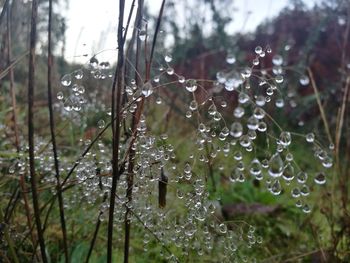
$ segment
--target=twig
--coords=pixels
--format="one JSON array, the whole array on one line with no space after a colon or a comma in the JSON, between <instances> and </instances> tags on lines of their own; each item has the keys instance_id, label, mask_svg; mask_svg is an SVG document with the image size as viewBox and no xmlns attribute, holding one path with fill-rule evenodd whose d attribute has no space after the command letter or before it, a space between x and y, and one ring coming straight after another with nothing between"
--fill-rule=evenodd
<instances>
[{"instance_id":1,"label":"twig","mask_svg":"<svg viewBox=\"0 0 350 263\"><path fill-rule=\"evenodd\" d=\"M153 61L154 51L157 39L158 34L160 29L160 26L163 14L165 4L165 0L163 0L161 6L158 17L156 25L154 37L153 38L151 52L148 66L151 67L152 61ZM150 68L147 70L150 71Z\"/></svg>"},{"instance_id":2,"label":"twig","mask_svg":"<svg viewBox=\"0 0 350 263\"><path fill-rule=\"evenodd\" d=\"M112 160L112 184L111 189L110 200L108 226L107 253L107 262L112 263L112 250L113 234L115 199L116 190L118 181L120 176L118 169L119 144L120 126L121 90L123 87L123 75L124 53L123 26L124 14L125 0L119 0L119 11L118 34L118 60L116 70L114 76L112 91L112 117L111 115L113 140L112 141L113 145Z\"/></svg>"},{"instance_id":3,"label":"twig","mask_svg":"<svg viewBox=\"0 0 350 263\"><path fill-rule=\"evenodd\" d=\"M134 178L133 178L135 151L130 147L128 156L129 158L128 166L127 183L127 189L126 194L128 202L132 202L133 182ZM129 260L130 234L131 228L131 223L129 217L130 209L127 205L124 220L125 229L124 246L124 263L127 263ZM132 130L130 146L134 144L136 137L137 130L137 126L139 121L140 115L142 111L143 98L140 103L142 105L137 105L137 110L135 114L132 119L131 130ZM137 36L137 32L135 29L133 36L134 40L136 37L136 47L135 70L135 75L136 85L139 86L141 81L138 77L138 64L140 52L140 44L141 44L140 40ZM138 0L138 8L135 23L135 28L139 28L141 26L142 16L143 0Z\"/></svg>"},{"instance_id":4,"label":"twig","mask_svg":"<svg viewBox=\"0 0 350 263\"><path fill-rule=\"evenodd\" d=\"M312 86L314 90L315 95L319 109L325 128L326 133L328 138L329 144L332 144L332 138L329 127L324 110L324 109L321 102L318 89L316 85L314 77L312 72L310 68L307 69L307 70L309 74L311 81Z\"/></svg>"},{"instance_id":5,"label":"twig","mask_svg":"<svg viewBox=\"0 0 350 263\"><path fill-rule=\"evenodd\" d=\"M52 40L51 36L52 28L52 0L49 0L48 28L48 50L47 69L48 67L47 76L48 98L49 117L52 148L54 157L54 161L56 181L56 185L59 207L60 221L61 225L61 229L63 237L63 244L65 259L66 262L69 262L68 246L67 241L67 234L64 210L63 195L62 195L60 178L59 165L57 151L56 139L55 134L55 126L53 109L52 94L52 65L53 61L52 48Z\"/></svg>"},{"instance_id":6,"label":"twig","mask_svg":"<svg viewBox=\"0 0 350 263\"><path fill-rule=\"evenodd\" d=\"M30 39L30 48L28 82L28 133L29 155L30 177L32 192L34 214L38 236L41 252L42 259L44 263L48 262L47 261L45 247L45 243L42 230L39 207L39 203L37 191L37 180L35 172L34 140L34 114L33 110L34 102L34 94L35 59L36 34L37 28L36 29L38 4L37 0L32 0L31 28Z\"/></svg>"},{"instance_id":7,"label":"twig","mask_svg":"<svg viewBox=\"0 0 350 263\"><path fill-rule=\"evenodd\" d=\"M131 19L135 5L135 0L133 0L132 5L131 3L131 8L129 14L127 22L125 29L123 38L123 42L125 43L127 34Z\"/></svg>"},{"instance_id":8,"label":"twig","mask_svg":"<svg viewBox=\"0 0 350 263\"><path fill-rule=\"evenodd\" d=\"M345 89L344 91L342 104L340 110L340 115L337 124L336 132L335 145L335 151L337 162L338 164L339 162L339 150L340 142L342 134L342 127L343 127L345 111L347 103L347 99L349 90L350 81L350 77L349 76L346 80Z\"/></svg>"},{"instance_id":9,"label":"twig","mask_svg":"<svg viewBox=\"0 0 350 263\"><path fill-rule=\"evenodd\" d=\"M101 210L98 216L95 229L92 240L91 241L87 257L85 262L88 263L90 259L97 237L101 222L100 218L103 213ZM103 203L105 202L107 198L107 194L105 194L103 198L102 204Z\"/></svg>"}]
</instances>

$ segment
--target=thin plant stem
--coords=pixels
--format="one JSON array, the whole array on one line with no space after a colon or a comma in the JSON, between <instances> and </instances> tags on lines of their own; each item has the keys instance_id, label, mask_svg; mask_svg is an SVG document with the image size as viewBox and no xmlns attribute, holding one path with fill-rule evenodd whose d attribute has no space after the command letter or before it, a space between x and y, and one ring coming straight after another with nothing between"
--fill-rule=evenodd
<instances>
[{"instance_id":1,"label":"thin plant stem","mask_svg":"<svg viewBox=\"0 0 350 263\"><path fill-rule=\"evenodd\" d=\"M340 113L339 120L337 124L336 132L335 145L335 152L337 164L339 164L339 152L340 142L342 134L342 130L344 122L345 110L346 110L348 93L349 93L350 78L349 76L346 80L345 88L343 96L342 104L340 109Z\"/></svg>"},{"instance_id":2,"label":"thin plant stem","mask_svg":"<svg viewBox=\"0 0 350 263\"><path fill-rule=\"evenodd\" d=\"M123 37L123 41L125 44L127 34L128 32L128 30L132 16L134 8L135 8L135 0L133 0L132 5L131 3L131 8L129 14L127 22L124 33Z\"/></svg>"},{"instance_id":3,"label":"thin plant stem","mask_svg":"<svg viewBox=\"0 0 350 263\"><path fill-rule=\"evenodd\" d=\"M65 217L64 210L64 204L63 197L61 189L60 175L56 141L55 130L55 125L53 109L52 94L52 66L53 62L52 47L52 39L51 35L52 31L52 0L49 0L48 28L48 44L47 75L48 99L48 103L50 126L51 139L52 145L52 149L54 157L54 161L56 181L56 186L58 199L59 209L61 228L63 239L63 244L65 259L66 262L69 262L68 246L67 241L67 234Z\"/></svg>"},{"instance_id":4,"label":"thin plant stem","mask_svg":"<svg viewBox=\"0 0 350 263\"><path fill-rule=\"evenodd\" d=\"M120 124L121 94L121 90L123 87L123 77L124 51L123 28L124 12L125 4L125 0L119 0L119 10L118 33L118 60L113 82L112 91L112 112L111 116L112 126L112 134L113 138L112 143L112 183L110 195L109 214L108 220L107 247L107 262L112 263L113 233L114 218L115 198L117 185L120 175L118 167L120 135Z\"/></svg>"},{"instance_id":5,"label":"thin plant stem","mask_svg":"<svg viewBox=\"0 0 350 263\"><path fill-rule=\"evenodd\" d=\"M318 106L325 129L329 143L330 144L332 144L332 137L330 131L329 125L324 111L323 105L322 105L318 89L312 72L310 68L307 69L307 70L309 74L311 82L311 85L313 88Z\"/></svg>"},{"instance_id":6,"label":"thin plant stem","mask_svg":"<svg viewBox=\"0 0 350 263\"><path fill-rule=\"evenodd\" d=\"M32 3L31 24L30 41L29 67L28 80L28 133L29 155L30 177L31 184L34 213L39 243L43 262L46 263L47 261L45 245L40 216L39 201L37 190L37 181L35 169L34 139L34 113L33 108L34 104L35 70L35 52L37 33L37 14L38 4L37 0L33 0Z\"/></svg>"},{"instance_id":7,"label":"thin plant stem","mask_svg":"<svg viewBox=\"0 0 350 263\"><path fill-rule=\"evenodd\" d=\"M129 151L128 155L129 159L127 170L127 188L126 195L129 203L132 202L132 196L134 180L134 168L135 150L131 147ZM124 240L124 263L129 262L130 234L131 229L130 214L130 207L126 205L126 211L124 219L124 227L125 231ZM141 79L138 78L139 66L140 44L141 44L140 39L136 36L138 36L138 31L134 29L133 39L136 39L136 46L135 69L135 77L136 85L140 86ZM136 130L139 120L140 115L142 110L140 104L143 104L143 99L138 106L135 115L133 115L131 127L132 132L131 134L132 138L130 143L130 147L134 144L136 137ZM143 0L138 0L138 8L136 16L135 25L136 28L140 28L142 19Z\"/></svg>"},{"instance_id":8,"label":"thin plant stem","mask_svg":"<svg viewBox=\"0 0 350 263\"><path fill-rule=\"evenodd\" d=\"M160 26L163 14L165 4L165 0L163 0L161 6L158 17L156 25L155 32L152 43L151 52L149 61L148 66L148 71L150 74L150 68L153 60L154 52L157 40L157 37L160 30Z\"/></svg>"},{"instance_id":9,"label":"thin plant stem","mask_svg":"<svg viewBox=\"0 0 350 263\"><path fill-rule=\"evenodd\" d=\"M87 257L85 262L88 263L90 259L94 246L96 242L97 237L101 223L101 222L100 218L103 213L103 211L100 211L98 216L96 224L95 229L92 240L91 241ZM105 202L107 198L107 194L105 194L103 198L102 204L103 203Z\"/></svg>"}]
</instances>

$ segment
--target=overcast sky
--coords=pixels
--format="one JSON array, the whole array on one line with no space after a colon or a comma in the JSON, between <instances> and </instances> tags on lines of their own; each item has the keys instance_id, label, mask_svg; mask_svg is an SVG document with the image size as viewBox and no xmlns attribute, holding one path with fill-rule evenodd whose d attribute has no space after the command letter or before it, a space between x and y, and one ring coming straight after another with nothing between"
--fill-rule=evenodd
<instances>
[{"instance_id":1,"label":"overcast sky","mask_svg":"<svg viewBox=\"0 0 350 263\"><path fill-rule=\"evenodd\" d=\"M66 46L66 58L70 61L84 62L88 59L80 55L87 54L91 55L102 50L115 49L117 41L116 32L118 13L118 1L114 0L100 0L96 1L78 0L69 0L65 15L67 19ZM244 27L244 31L250 31L255 29L264 19L276 16L282 8L288 4L288 0L235 0L233 13L235 21L228 29L230 32L241 31L243 23L247 16L247 12L251 13L247 22ZM144 0L149 7L152 14L157 14L162 0ZM106 51L101 55L105 60L115 56L114 51ZM306 0L305 2L311 6L320 0ZM133 0L126 0L126 5L128 8Z\"/></svg>"}]
</instances>

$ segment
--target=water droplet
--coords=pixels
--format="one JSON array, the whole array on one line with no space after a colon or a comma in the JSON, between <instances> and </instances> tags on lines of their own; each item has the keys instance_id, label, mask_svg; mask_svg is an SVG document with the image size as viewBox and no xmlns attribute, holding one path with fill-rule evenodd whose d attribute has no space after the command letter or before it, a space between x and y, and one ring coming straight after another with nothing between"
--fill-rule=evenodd
<instances>
[{"instance_id":1,"label":"water droplet","mask_svg":"<svg viewBox=\"0 0 350 263\"><path fill-rule=\"evenodd\" d=\"M260 175L261 173L261 165L260 161L256 158L254 158L251 163L250 166L250 170L249 170L251 175L256 176Z\"/></svg>"},{"instance_id":2,"label":"water droplet","mask_svg":"<svg viewBox=\"0 0 350 263\"><path fill-rule=\"evenodd\" d=\"M294 157L292 153L287 153L286 157L286 161L290 162L293 161Z\"/></svg>"},{"instance_id":3,"label":"water droplet","mask_svg":"<svg viewBox=\"0 0 350 263\"><path fill-rule=\"evenodd\" d=\"M292 163L286 163L288 164L284 167L283 176L284 180L288 181L292 181L294 178L294 167L290 164Z\"/></svg>"},{"instance_id":4,"label":"water droplet","mask_svg":"<svg viewBox=\"0 0 350 263\"><path fill-rule=\"evenodd\" d=\"M302 196L308 196L310 193L309 187L307 185L303 185L300 192Z\"/></svg>"},{"instance_id":5,"label":"water droplet","mask_svg":"<svg viewBox=\"0 0 350 263\"><path fill-rule=\"evenodd\" d=\"M57 95L57 99L59 100L63 100L64 97L63 92L58 92Z\"/></svg>"},{"instance_id":6,"label":"water droplet","mask_svg":"<svg viewBox=\"0 0 350 263\"><path fill-rule=\"evenodd\" d=\"M261 46L257 46L256 48L255 46L255 52L256 54L260 54L263 50Z\"/></svg>"},{"instance_id":7,"label":"water droplet","mask_svg":"<svg viewBox=\"0 0 350 263\"><path fill-rule=\"evenodd\" d=\"M284 106L284 100L281 98L278 99L277 98L275 103L276 107L281 108L285 107Z\"/></svg>"},{"instance_id":8,"label":"water droplet","mask_svg":"<svg viewBox=\"0 0 350 263\"><path fill-rule=\"evenodd\" d=\"M300 200L297 200L295 205L297 205L295 206L299 208L302 207L303 203L302 200L298 199Z\"/></svg>"},{"instance_id":9,"label":"water droplet","mask_svg":"<svg viewBox=\"0 0 350 263\"><path fill-rule=\"evenodd\" d=\"M229 64L234 64L236 62L236 58L234 54L232 53L228 53L226 58L226 62Z\"/></svg>"},{"instance_id":10,"label":"water droplet","mask_svg":"<svg viewBox=\"0 0 350 263\"><path fill-rule=\"evenodd\" d=\"M250 77L252 73L252 69L248 67L246 67L241 73L242 77L246 79L250 78Z\"/></svg>"},{"instance_id":11,"label":"water droplet","mask_svg":"<svg viewBox=\"0 0 350 263\"><path fill-rule=\"evenodd\" d=\"M230 133L230 135L236 138L240 138L238 137L242 136L243 132L243 127L241 123L239 122L233 122L231 126Z\"/></svg>"},{"instance_id":12,"label":"water droplet","mask_svg":"<svg viewBox=\"0 0 350 263\"><path fill-rule=\"evenodd\" d=\"M255 59L254 58L252 62L254 66L260 65L259 64L259 60L260 59L256 58Z\"/></svg>"},{"instance_id":13,"label":"water droplet","mask_svg":"<svg viewBox=\"0 0 350 263\"><path fill-rule=\"evenodd\" d=\"M216 77L219 83L224 84L226 81L226 77L225 73L221 72L217 72L216 75Z\"/></svg>"},{"instance_id":14,"label":"water droplet","mask_svg":"<svg viewBox=\"0 0 350 263\"><path fill-rule=\"evenodd\" d=\"M250 116L247 121L247 125L248 129L253 130L257 130L259 125L259 121L256 117L252 116Z\"/></svg>"},{"instance_id":15,"label":"water droplet","mask_svg":"<svg viewBox=\"0 0 350 263\"><path fill-rule=\"evenodd\" d=\"M221 233L225 234L227 231L227 226L225 224L221 223L218 228L220 233Z\"/></svg>"},{"instance_id":16,"label":"water droplet","mask_svg":"<svg viewBox=\"0 0 350 263\"><path fill-rule=\"evenodd\" d=\"M323 159L322 164L325 168L329 168L332 167L333 163L333 159L329 156L327 156Z\"/></svg>"},{"instance_id":17,"label":"water droplet","mask_svg":"<svg viewBox=\"0 0 350 263\"><path fill-rule=\"evenodd\" d=\"M243 82L241 77L237 72L233 72L233 73L228 74L226 80L224 84L224 88L228 91L232 91L238 88Z\"/></svg>"},{"instance_id":18,"label":"water droplet","mask_svg":"<svg viewBox=\"0 0 350 263\"><path fill-rule=\"evenodd\" d=\"M184 195L182 191L179 189L177 189L177 193L176 191L177 195L177 196L179 199L183 199Z\"/></svg>"},{"instance_id":19,"label":"water droplet","mask_svg":"<svg viewBox=\"0 0 350 263\"><path fill-rule=\"evenodd\" d=\"M179 83L182 83L180 84L185 83L185 77L183 76L178 76L178 79Z\"/></svg>"},{"instance_id":20,"label":"water droplet","mask_svg":"<svg viewBox=\"0 0 350 263\"><path fill-rule=\"evenodd\" d=\"M265 111L261 108L260 107L256 107L253 112L255 118L261 120L259 119L263 119L265 115Z\"/></svg>"},{"instance_id":21,"label":"water droplet","mask_svg":"<svg viewBox=\"0 0 350 263\"><path fill-rule=\"evenodd\" d=\"M205 220L207 213L207 209L204 207L202 206L197 209L195 211L194 215L196 219L203 222Z\"/></svg>"},{"instance_id":22,"label":"water droplet","mask_svg":"<svg viewBox=\"0 0 350 263\"><path fill-rule=\"evenodd\" d=\"M277 75L275 78L276 83L280 83L279 84L283 82L284 80L283 76L281 75Z\"/></svg>"},{"instance_id":23,"label":"water droplet","mask_svg":"<svg viewBox=\"0 0 350 263\"><path fill-rule=\"evenodd\" d=\"M184 169L184 173L186 174L190 174L192 170L192 169L189 163L186 163Z\"/></svg>"},{"instance_id":24,"label":"water droplet","mask_svg":"<svg viewBox=\"0 0 350 263\"><path fill-rule=\"evenodd\" d=\"M305 213L310 213L311 212L311 208L308 206L310 205L304 204L303 208L302 206L302 211Z\"/></svg>"},{"instance_id":25,"label":"water droplet","mask_svg":"<svg viewBox=\"0 0 350 263\"><path fill-rule=\"evenodd\" d=\"M77 79L79 80L83 78L83 70L81 69L79 69L75 71L74 70L73 74L76 80Z\"/></svg>"},{"instance_id":26,"label":"water droplet","mask_svg":"<svg viewBox=\"0 0 350 263\"><path fill-rule=\"evenodd\" d=\"M196 80L192 79L190 79L186 81L186 85L185 86L187 91L191 92L195 92L197 89L197 84Z\"/></svg>"},{"instance_id":27,"label":"water droplet","mask_svg":"<svg viewBox=\"0 0 350 263\"><path fill-rule=\"evenodd\" d=\"M306 75L302 75L299 80L300 84L304 86L308 85L310 81L308 76Z\"/></svg>"},{"instance_id":28,"label":"water droplet","mask_svg":"<svg viewBox=\"0 0 350 263\"><path fill-rule=\"evenodd\" d=\"M291 143L291 136L290 132L282 131L284 132L281 132L279 139L280 144L284 146L285 147L289 146Z\"/></svg>"},{"instance_id":29,"label":"water droplet","mask_svg":"<svg viewBox=\"0 0 350 263\"><path fill-rule=\"evenodd\" d=\"M243 156L241 152L240 151L236 151L234 154L234 159L240 161L238 160L242 160Z\"/></svg>"},{"instance_id":30,"label":"water droplet","mask_svg":"<svg viewBox=\"0 0 350 263\"><path fill-rule=\"evenodd\" d=\"M321 173L317 173L314 179L315 183L321 185L325 184L326 182L326 177L324 173L320 172Z\"/></svg>"},{"instance_id":31,"label":"water droplet","mask_svg":"<svg viewBox=\"0 0 350 263\"><path fill-rule=\"evenodd\" d=\"M300 189L296 187L297 188L293 188L291 191L291 194L293 198L297 198L300 197Z\"/></svg>"},{"instance_id":32,"label":"water droplet","mask_svg":"<svg viewBox=\"0 0 350 263\"><path fill-rule=\"evenodd\" d=\"M142 94L146 97L150 96L153 92L153 87L150 81L146 82L142 87L141 90Z\"/></svg>"},{"instance_id":33,"label":"water droplet","mask_svg":"<svg viewBox=\"0 0 350 263\"><path fill-rule=\"evenodd\" d=\"M147 34L145 30L140 30L139 33L139 38L141 41L145 41L146 39Z\"/></svg>"},{"instance_id":34,"label":"water droplet","mask_svg":"<svg viewBox=\"0 0 350 263\"><path fill-rule=\"evenodd\" d=\"M269 167L268 172L270 176L275 177L279 177L282 175L284 168L284 164L282 159L279 153L275 153L271 158L269 161Z\"/></svg>"},{"instance_id":35,"label":"water droplet","mask_svg":"<svg viewBox=\"0 0 350 263\"><path fill-rule=\"evenodd\" d=\"M240 140L240 145L245 148L249 147L251 144L251 140L248 135L243 135L242 137L241 135L239 142Z\"/></svg>"},{"instance_id":36,"label":"water droplet","mask_svg":"<svg viewBox=\"0 0 350 263\"><path fill-rule=\"evenodd\" d=\"M61 79L61 84L66 87L70 86L72 82L72 79L71 74L68 74L64 75Z\"/></svg>"},{"instance_id":37,"label":"water droplet","mask_svg":"<svg viewBox=\"0 0 350 263\"><path fill-rule=\"evenodd\" d=\"M259 132L265 132L267 129L267 124L266 123L262 121L263 122L259 122L258 129Z\"/></svg>"},{"instance_id":38,"label":"water droplet","mask_svg":"<svg viewBox=\"0 0 350 263\"><path fill-rule=\"evenodd\" d=\"M220 107L226 108L227 106L227 102L225 101L221 101L220 105L222 106Z\"/></svg>"},{"instance_id":39,"label":"water droplet","mask_svg":"<svg viewBox=\"0 0 350 263\"><path fill-rule=\"evenodd\" d=\"M244 108L239 106L235 108L234 111L234 115L236 118L240 118L243 117L243 116L245 112Z\"/></svg>"},{"instance_id":40,"label":"water droplet","mask_svg":"<svg viewBox=\"0 0 350 263\"><path fill-rule=\"evenodd\" d=\"M173 75L175 71L174 72L174 68L170 67L168 67L166 71L168 75Z\"/></svg>"},{"instance_id":41,"label":"water droplet","mask_svg":"<svg viewBox=\"0 0 350 263\"><path fill-rule=\"evenodd\" d=\"M159 83L160 79L160 77L161 76L157 75L153 78L153 80L155 83Z\"/></svg>"},{"instance_id":42,"label":"water droplet","mask_svg":"<svg viewBox=\"0 0 350 263\"><path fill-rule=\"evenodd\" d=\"M276 66L281 66L283 62L283 59L281 55L274 55L272 59L272 63Z\"/></svg>"},{"instance_id":43,"label":"water droplet","mask_svg":"<svg viewBox=\"0 0 350 263\"><path fill-rule=\"evenodd\" d=\"M191 100L189 107L191 111L193 111L197 110L198 106L198 104L194 99L192 102Z\"/></svg>"},{"instance_id":44,"label":"water droplet","mask_svg":"<svg viewBox=\"0 0 350 263\"><path fill-rule=\"evenodd\" d=\"M282 189L281 185L279 181L280 180L274 180L274 181L271 186L271 189L270 190L273 195L279 195L281 193Z\"/></svg>"},{"instance_id":45,"label":"water droplet","mask_svg":"<svg viewBox=\"0 0 350 263\"><path fill-rule=\"evenodd\" d=\"M171 54L170 53L166 53L164 57L165 62L170 63L172 60L173 59Z\"/></svg>"},{"instance_id":46,"label":"water droplet","mask_svg":"<svg viewBox=\"0 0 350 263\"><path fill-rule=\"evenodd\" d=\"M266 101L264 96L260 95L256 97L255 102L256 100L256 105L261 107L265 105Z\"/></svg>"},{"instance_id":47,"label":"water droplet","mask_svg":"<svg viewBox=\"0 0 350 263\"><path fill-rule=\"evenodd\" d=\"M306 141L310 143L313 143L315 139L315 135L312 133L308 133L306 136Z\"/></svg>"},{"instance_id":48,"label":"water droplet","mask_svg":"<svg viewBox=\"0 0 350 263\"><path fill-rule=\"evenodd\" d=\"M191 237L194 235L197 230L195 225L191 222L187 222L184 226L184 231L186 235L186 236Z\"/></svg>"},{"instance_id":49,"label":"water droplet","mask_svg":"<svg viewBox=\"0 0 350 263\"><path fill-rule=\"evenodd\" d=\"M300 171L297 175L297 181L301 184L307 183L306 182L308 177L307 173L306 173L302 171Z\"/></svg>"},{"instance_id":50,"label":"water droplet","mask_svg":"<svg viewBox=\"0 0 350 263\"><path fill-rule=\"evenodd\" d=\"M85 89L84 86L80 86L82 85L78 86L77 91L79 94L84 94L85 93Z\"/></svg>"},{"instance_id":51,"label":"water droplet","mask_svg":"<svg viewBox=\"0 0 350 263\"><path fill-rule=\"evenodd\" d=\"M240 93L238 97L238 101L240 104L244 104L248 102L249 100L249 95L245 93L241 92Z\"/></svg>"},{"instance_id":52,"label":"water droplet","mask_svg":"<svg viewBox=\"0 0 350 263\"><path fill-rule=\"evenodd\" d=\"M89 63L90 67L95 68L97 68L99 63L98 59L94 56L90 58Z\"/></svg>"},{"instance_id":53,"label":"water droplet","mask_svg":"<svg viewBox=\"0 0 350 263\"><path fill-rule=\"evenodd\" d=\"M268 87L266 90L266 95L271 96L274 94L274 89L272 87Z\"/></svg>"}]
</instances>

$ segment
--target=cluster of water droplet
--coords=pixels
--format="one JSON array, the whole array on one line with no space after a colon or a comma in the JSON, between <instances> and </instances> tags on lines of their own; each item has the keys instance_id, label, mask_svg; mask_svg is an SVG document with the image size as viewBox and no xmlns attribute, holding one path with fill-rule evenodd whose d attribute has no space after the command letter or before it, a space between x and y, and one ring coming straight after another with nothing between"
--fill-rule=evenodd
<instances>
[{"instance_id":1,"label":"cluster of water droplet","mask_svg":"<svg viewBox=\"0 0 350 263\"><path fill-rule=\"evenodd\" d=\"M54 169L54 160L52 154L52 146L40 137L36 137L35 140L34 152L35 156L36 172L40 177L43 184L50 186L55 185L56 181ZM8 174L16 176L24 176L29 179L29 163L28 146L23 144L15 159L12 160L8 167Z\"/></svg>"},{"instance_id":2,"label":"cluster of water droplet","mask_svg":"<svg viewBox=\"0 0 350 263\"><path fill-rule=\"evenodd\" d=\"M80 112L84 108L95 108L101 103L93 103L93 98L97 99L96 98L96 93L97 91L87 94L83 83L84 79L91 78L89 79L102 80L109 79L113 76L111 72L111 66L108 61L100 62L94 55L85 66L76 70L71 73L66 74L62 76L61 81L61 90L57 94L57 99L62 102L63 108L65 112L71 113L76 112Z\"/></svg>"},{"instance_id":3,"label":"cluster of water droplet","mask_svg":"<svg viewBox=\"0 0 350 263\"><path fill-rule=\"evenodd\" d=\"M68 112L74 111L79 112L84 104L87 102L84 96L85 90L84 86L81 83L84 74L82 69L78 69L72 73L64 75L61 79L61 84L63 89L57 93L57 99L63 102L64 109Z\"/></svg>"},{"instance_id":4,"label":"cluster of water droplet","mask_svg":"<svg viewBox=\"0 0 350 263\"><path fill-rule=\"evenodd\" d=\"M261 243L261 237L254 235L254 228L250 226L248 232L243 225L224 223L216 217L215 210L219 209L208 192L208 172L201 174L197 172L212 166L223 174L233 183L245 182L249 178L260 181L272 194L277 196L288 191L298 206L307 214L312 210L307 201L313 183L323 184L327 181L323 170L313 172L311 181L308 175L294 159L291 146L295 134L283 130L272 118L268 112L275 107L283 109L285 102L280 88L284 80L283 57L279 54L272 56L272 69L263 69L260 61L272 52L271 48L257 46L251 67L235 67L236 59L234 53L228 53L226 60L230 68L217 73L215 81L207 81L213 84L211 91L205 91L208 97L199 102L194 95L200 85L200 81L185 78L177 74L171 65L172 57L168 52L164 56L165 65L160 65L158 74L145 83L132 79L126 81L125 94L129 103L122 114L123 120L129 120L136 111L138 102L151 96L158 87L168 87L164 80L176 78L175 82L193 95L184 116L196 127L193 138L194 150L182 165L175 153L175 147L169 142L167 134L155 135L147 127L146 116L141 115L136 138L131 135L122 138L119 150L119 164L125 168L118 181L115 214L115 228L121 232L126 215L132 224L145 232L143 239L145 250L149 249L153 241L160 242L165 247L174 245L182 252L177 256L163 252L170 262L195 251L198 255L211 254L211 250L222 251L220 262L229 262L240 257L239 250ZM74 179L78 184L78 190L72 196L71 205L79 205L82 200L90 204L101 202L99 210L99 219L103 222L107 220L109 205L108 195L111 185L111 150L100 140L85 157L79 160ZM68 105L67 111L79 111L72 98L81 98L84 93L77 90L84 71L78 70L77 74L67 74L62 79L62 85L69 90L67 99L63 94L57 98ZM332 166L332 156L318 144L311 132L305 136L306 142L313 145L314 155L321 163L325 169ZM167 199L175 204L168 204L166 210L159 208L156 195L163 170L169 179ZM89 70L94 79L100 80L109 77L109 64L99 63L94 56L90 61ZM130 150L135 151L133 172L133 193L131 201L126 196L129 180L127 156ZM227 102L221 92L234 93L238 100L232 104ZM305 86L309 84L309 78L303 74L300 79L300 84ZM262 139L267 142L264 154L258 154ZM96 123L99 129L104 128L106 124L103 118ZM146 33L140 30L139 37L143 42L146 38ZM162 104L161 98L157 98L156 105ZM230 165L225 164L226 160L230 160ZM87 146L91 141L85 141Z\"/></svg>"},{"instance_id":5,"label":"cluster of water droplet","mask_svg":"<svg viewBox=\"0 0 350 263\"><path fill-rule=\"evenodd\" d=\"M233 104L233 121L229 124L232 117L227 117L227 102L219 96L209 98L200 103L195 99L190 101L186 115L189 120L198 115L197 122L196 142L198 153L189 157L205 163L212 163L215 158L221 153L226 157L234 158L234 166L229 175L230 182L244 182L248 176L264 182L268 191L277 196L286 191L290 192L292 197L296 199L296 206L301 208L306 214L312 210L306 201L313 184L324 184L326 180L325 171L316 167L313 172L313 179L308 180L308 174L300 168L299 164L294 159L290 147L294 133L283 131L267 111L275 106L282 109L285 99L282 97L281 86L284 80L283 59L281 55L275 55L271 58L273 66L271 70L254 68L260 64L260 59L273 52L270 47L263 48L259 46L255 48L256 56L252 62L252 66L241 69L237 67L228 71L221 71L216 74L216 81L212 84L216 94L223 90L237 93L237 103ZM313 145L314 156L321 162L324 169L332 167L332 156L315 141L315 136L311 133L304 136L307 142ZM268 144L263 158L257 156L256 153L261 145L258 138L263 138ZM185 84L197 88L187 90L193 93L198 88L195 80L183 80ZM233 53L229 53L226 60L229 65L237 63ZM300 78L300 84L304 86L309 84L309 77L303 74ZM224 165L217 165L220 171L227 170ZM183 178L191 178L192 173L185 173ZM165 61L171 61L170 56L166 54ZM275 128L279 128L279 133L276 134ZM275 101L275 105L271 105L270 101ZM187 162L186 167L190 170L190 166ZM203 116L203 110L207 111Z\"/></svg>"}]
</instances>

